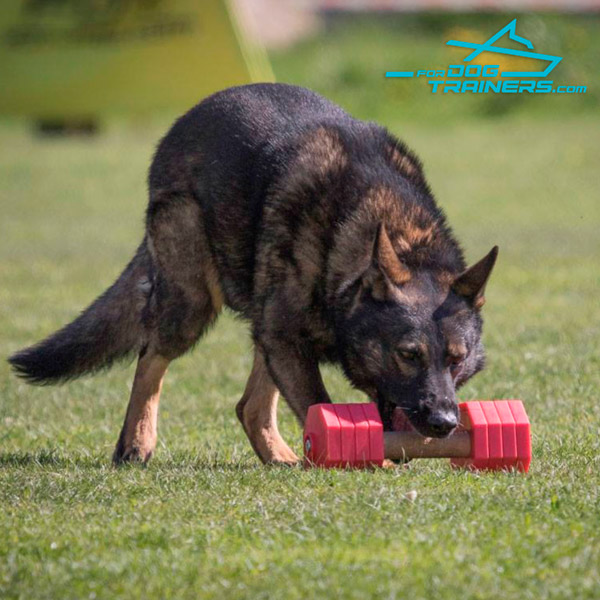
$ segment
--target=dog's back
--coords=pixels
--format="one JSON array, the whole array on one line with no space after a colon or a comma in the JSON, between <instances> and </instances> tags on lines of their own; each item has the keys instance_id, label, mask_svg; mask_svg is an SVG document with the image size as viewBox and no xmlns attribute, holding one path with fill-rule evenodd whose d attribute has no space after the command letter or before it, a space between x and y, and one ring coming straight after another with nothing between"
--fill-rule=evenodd
<instances>
[{"instance_id":1,"label":"dog's back","mask_svg":"<svg viewBox=\"0 0 600 600\"><path fill-rule=\"evenodd\" d=\"M150 215L156 201L173 194L191 194L201 207L203 223L219 273L227 304L237 311L248 313L251 302L256 241L267 191L282 171L288 167L292 153L297 152L305 132L323 126L351 129L364 126L328 100L304 88L279 84L256 84L223 90L206 99L178 120L159 145L150 170Z\"/></svg>"}]
</instances>

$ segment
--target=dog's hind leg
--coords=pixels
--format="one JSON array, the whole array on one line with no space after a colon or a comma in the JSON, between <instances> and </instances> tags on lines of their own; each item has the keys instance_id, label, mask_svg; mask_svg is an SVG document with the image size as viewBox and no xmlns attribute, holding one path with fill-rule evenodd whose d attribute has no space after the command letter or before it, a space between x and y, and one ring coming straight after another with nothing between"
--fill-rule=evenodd
<instances>
[{"instance_id":1,"label":"dog's hind leg","mask_svg":"<svg viewBox=\"0 0 600 600\"><path fill-rule=\"evenodd\" d=\"M270 464L285 464L292 465L299 461L298 457L289 447L280 435L277 424L277 407L279 392L269 374L261 351L255 347L254 364L243 395L236 407L236 413L256 453L263 463Z\"/></svg>"},{"instance_id":2,"label":"dog's hind leg","mask_svg":"<svg viewBox=\"0 0 600 600\"><path fill-rule=\"evenodd\" d=\"M163 379L170 361L154 352L147 352L139 358L125 420L113 457L114 464L133 461L138 462L148 462L155 448L157 436L157 423L159 400Z\"/></svg>"},{"instance_id":3,"label":"dog's hind leg","mask_svg":"<svg viewBox=\"0 0 600 600\"><path fill-rule=\"evenodd\" d=\"M145 316L148 344L140 356L124 424L113 457L115 465L126 461L147 461L154 451L157 435L157 418L160 392L164 375L170 362L191 348L216 318L223 303L217 275L205 237L200 208L193 198L183 195L168 193L155 193L148 212L148 244L153 264L152 289Z\"/></svg>"}]
</instances>

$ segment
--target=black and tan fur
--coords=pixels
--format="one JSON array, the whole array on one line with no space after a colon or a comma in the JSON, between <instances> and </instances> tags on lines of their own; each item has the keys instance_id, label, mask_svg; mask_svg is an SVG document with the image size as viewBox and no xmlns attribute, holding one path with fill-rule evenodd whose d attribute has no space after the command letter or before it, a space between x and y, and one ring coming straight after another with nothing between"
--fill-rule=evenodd
<instances>
[{"instance_id":1,"label":"black and tan fur","mask_svg":"<svg viewBox=\"0 0 600 600\"><path fill-rule=\"evenodd\" d=\"M392 427L392 410L400 406L418 430L427 435L446 436L456 425L455 388L483 367L480 317L484 288L496 258L497 248L468 270L462 253L428 187L419 161L403 144L379 126L354 119L337 106L308 90L286 85L260 84L229 89L211 96L179 119L160 143L150 169L146 235L135 256L118 280L72 323L40 343L17 353L10 360L16 372L33 383L44 384L67 380L104 367L132 353L140 355L125 421L113 461L148 460L155 449L160 388L169 363L193 346L226 305L250 322L255 346L254 367L236 412L258 456L265 462L294 463L298 458L278 434L276 413L279 391L302 422L311 404L330 401L318 369L325 360L340 363L351 382L378 403L387 428Z\"/></svg>"}]
</instances>

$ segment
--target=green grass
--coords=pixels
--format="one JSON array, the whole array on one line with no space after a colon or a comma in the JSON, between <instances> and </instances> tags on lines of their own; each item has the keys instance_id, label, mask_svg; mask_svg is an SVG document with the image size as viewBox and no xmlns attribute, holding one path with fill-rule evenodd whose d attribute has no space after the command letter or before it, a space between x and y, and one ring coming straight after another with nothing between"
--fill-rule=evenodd
<instances>
[{"instance_id":1,"label":"green grass","mask_svg":"<svg viewBox=\"0 0 600 600\"><path fill-rule=\"evenodd\" d=\"M148 468L113 469L108 462L123 418L132 372L132 365L57 388L32 389L11 376L4 360L0 366L0 598L228 597L279 598L593 598L600 597L600 401L600 313L598 303L600 252L597 159L600 152L599 115L588 111L570 111L559 118L518 112L495 120L465 119L444 127L383 111L376 102L372 113L419 151L432 184L471 260L481 257L496 242L502 247L499 263L489 286L485 334L490 364L460 394L462 398L520 397L525 401L533 426L534 459L529 476L505 473L477 474L452 471L444 461L416 461L407 469L361 472L263 468L256 461L233 413L250 368L248 329L228 313L193 352L173 364L164 386L157 454ZM0 126L0 354L2 358L65 323L112 282L133 252L142 234L146 168L163 126L114 125L93 140L34 139L16 123ZM320 88L296 63L299 50L278 57L276 66L293 80ZM326 384L337 401L359 399L335 369L326 369ZM281 409L284 436L297 451L302 433L285 407ZM404 496L413 489L418 493L413 503Z\"/></svg>"}]
</instances>

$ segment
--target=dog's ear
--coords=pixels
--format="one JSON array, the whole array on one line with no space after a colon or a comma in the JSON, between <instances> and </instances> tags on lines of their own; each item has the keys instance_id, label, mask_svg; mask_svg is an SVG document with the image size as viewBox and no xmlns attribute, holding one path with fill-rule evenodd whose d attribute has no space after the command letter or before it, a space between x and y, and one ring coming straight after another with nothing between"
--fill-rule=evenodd
<instances>
[{"instance_id":1,"label":"dog's ear","mask_svg":"<svg viewBox=\"0 0 600 600\"><path fill-rule=\"evenodd\" d=\"M363 285L370 288L374 297L381 300L388 299L394 287L403 285L411 279L411 272L401 261L395 251L388 235L384 224L380 223L377 229L372 249L370 266L363 278Z\"/></svg>"},{"instance_id":2,"label":"dog's ear","mask_svg":"<svg viewBox=\"0 0 600 600\"><path fill-rule=\"evenodd\" d=\"M483 258L457 276L452 285L453 291L459 295L465 298L477 309L481 308L485 302L485 288L497 259L498 251L498 246L494 246L490 252Z\"/></svg>"},{"instance_id":3,"label":"dog's ear","mask_svg":"<svg viewBox=\"0 0 600 600\"><path fill-rule=\"evenodd\" d=\"M372 257L373 266L379 269L386 278L395 285L401 285L407 283L411 278L411 272L401 261L395 251L386 230L384 223L380 223L376 234Z\"/></svg>"}]
</instances>

